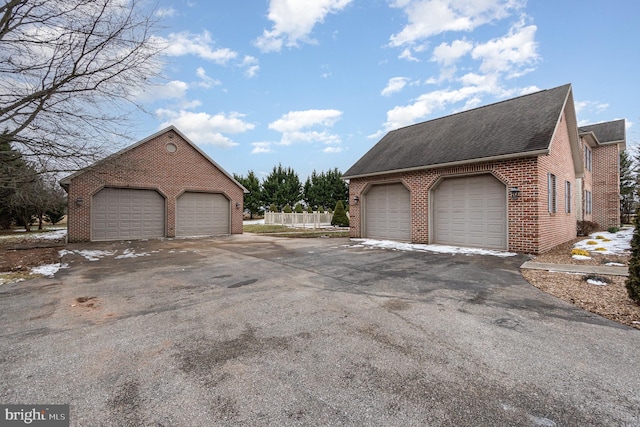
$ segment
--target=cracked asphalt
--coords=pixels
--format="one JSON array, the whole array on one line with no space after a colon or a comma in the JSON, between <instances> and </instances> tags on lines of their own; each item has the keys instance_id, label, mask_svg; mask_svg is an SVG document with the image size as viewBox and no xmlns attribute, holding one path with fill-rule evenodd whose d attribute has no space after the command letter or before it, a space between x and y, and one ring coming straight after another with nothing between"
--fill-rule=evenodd
<instances>
[{"instance_id":1,"label":"cracked asphalt","mask_svg":"<svg viewBox=\"0 0 640 427\"><path fill-rule=\"evenodd\" d=\"M71 426L324 425L489 426L640 426L640 334L636 331L573 307L530 286L518 273L525 256L507 258L393 251L360 247L347 239L283 239L245 234L221 238L70 244L62 260L70 265L55 276L0 286L0 403L70 404ZM93 262L76 252L85 249L112 252Z\"/></svg>"}]
</instances>

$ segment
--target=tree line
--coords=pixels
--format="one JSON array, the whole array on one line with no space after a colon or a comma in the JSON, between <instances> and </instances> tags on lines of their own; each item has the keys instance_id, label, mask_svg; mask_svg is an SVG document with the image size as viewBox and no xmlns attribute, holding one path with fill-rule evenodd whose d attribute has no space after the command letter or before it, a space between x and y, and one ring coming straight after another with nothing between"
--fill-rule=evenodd
<instances>
[{"instance_id":1,"label":"tree line","mask_svg":"<svg viewBox=\"0 0 640 427\"><path fill-rule=\"evenodd\" d=\"M12 148L10 143L0 141L0 228L8 229L15 225L25 227L26 231L30 231L32 223L37 221L38 229L42 229L45 220L53 224L58 222L65 216L67 195L62 188L58 186L54 177L40 172L33 163L27 162L18 150Z\"/></svg>"},{"instance_id":2,"label":"tree line","mask_svg":"<svg viewBox=\"0 0 640 427\"><path fill-rule=\"evenodd\" d=\"M349 189L347 184L342 178L342 173L336 168L323 172L313 171L303 184L300 180L298 174L291 168L278 164L261 182L251 169L246 176L234 174L234 178L250 192L244 195L244 207L252 216L267 211L290 211L303 209L317 211L334 210L339 201L343 206L347 206Z\"/></svg>"}]
</instances>

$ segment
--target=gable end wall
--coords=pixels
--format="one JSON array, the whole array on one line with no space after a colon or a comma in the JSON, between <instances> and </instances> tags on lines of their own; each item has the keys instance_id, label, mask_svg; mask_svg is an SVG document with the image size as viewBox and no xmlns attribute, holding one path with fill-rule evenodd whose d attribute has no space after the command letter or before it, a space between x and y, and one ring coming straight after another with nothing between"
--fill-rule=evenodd
<instances>
[{"instance_id":1,"label":"gable end wall","mask_svg":"<svg viewBox=\"0 0 640 427\"><path fill-rule=\"evenodd\" d=\"M91 207L92 197L103 188L108 187L157 190L165 199L166 237L175 237L176 200L185 191L215 192L224 194L230 201L231 234L242 234L242 220L243 190L176 133L170 130L114 158L102 163L71 179L68 192L68 242L90 241L91 237ZM179 147L175 153L169 153L165 147L170 142ZM81 197L84 202L79 206L74 202ZM235 207L236 203L240 203L240 208Z\"/></svg>"}]
</instances>

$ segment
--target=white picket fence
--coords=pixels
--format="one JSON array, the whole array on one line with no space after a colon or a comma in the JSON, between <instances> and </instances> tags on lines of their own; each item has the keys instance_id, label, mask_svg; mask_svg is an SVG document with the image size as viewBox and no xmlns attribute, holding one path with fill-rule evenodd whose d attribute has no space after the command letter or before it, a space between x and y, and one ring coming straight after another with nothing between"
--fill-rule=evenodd
<instances>
[{"instance_id":1,"label":"white picket fence","mask_svg":"<svg viewBox=\"0 0 640 427\"><path fill-rule=\"evenodd\" d=\"M285 225L295 227L312 228L310 227L316 228L330 226L333 215L332 213L324 213L316 212L310 213L306 212L300 213L290 213L266 212L264 218L265 224L270 224Z\"/></svg>"}]
</instances>

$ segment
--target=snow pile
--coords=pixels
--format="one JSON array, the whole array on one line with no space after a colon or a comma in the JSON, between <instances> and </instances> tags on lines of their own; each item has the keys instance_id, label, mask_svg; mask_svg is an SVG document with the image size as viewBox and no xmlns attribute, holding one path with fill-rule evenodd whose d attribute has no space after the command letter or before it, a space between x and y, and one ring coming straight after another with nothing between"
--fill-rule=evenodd
<instances>
[{"instance_id":1,"label":"snow pile","mask_svg":"<svg viewBox=\"0 0 640 427\"><path fill-rule=\"evenodd\" d=\"M68 268L68 264L54 263L56 264L48 264L35 267L31 268L30 274L37 274L48 277L54 277L55 273L56 273L62 268Z\"/></svg>"},{"instance_id":2,"label":"snow pile","mask_svg":"<svg viewBox=\"0 0 640 427\"><path fill-rule=\"evenodd\" d=\"M430 252L454 254L477 255L489 255L501 257L505 257L516 256L516 253L476 248L469 248L430 244L416 244L397 242L384 240L362 239L350 239L354 242L359 242L355 245L348 246L356 248L361 247L379 248L406 251Z\"/></svg>"},{"instance_id":3,"label":"snow pile","mask_svg":"<svg viewBox=\"0 0 640 427\"><path fill-rule=\"evenodd\" d=\"M631 247L630 243L633 233L633 228L625 228L616 233L602 232L597 232L592 234L586 239L580 241L575 244L573 248L588 250L591 254L595 253L607 255L625 255L629 253ZM578 258L575 254L573 257L577 259L586 259L584 258ZM596 242L597 244L590 244L587 242Z\"/></svg>"},{"instance_id":4,"label":"snow pile","mask_svg":"<svg viewBox=\"0 0 640 427\"><path fill-rule=\"evenodd\" d=\"M601 286L605 286L608 284L605 282L600 280L594 279L587 279L587 283L594 285Z\"/></svg>"}]
</instances>

